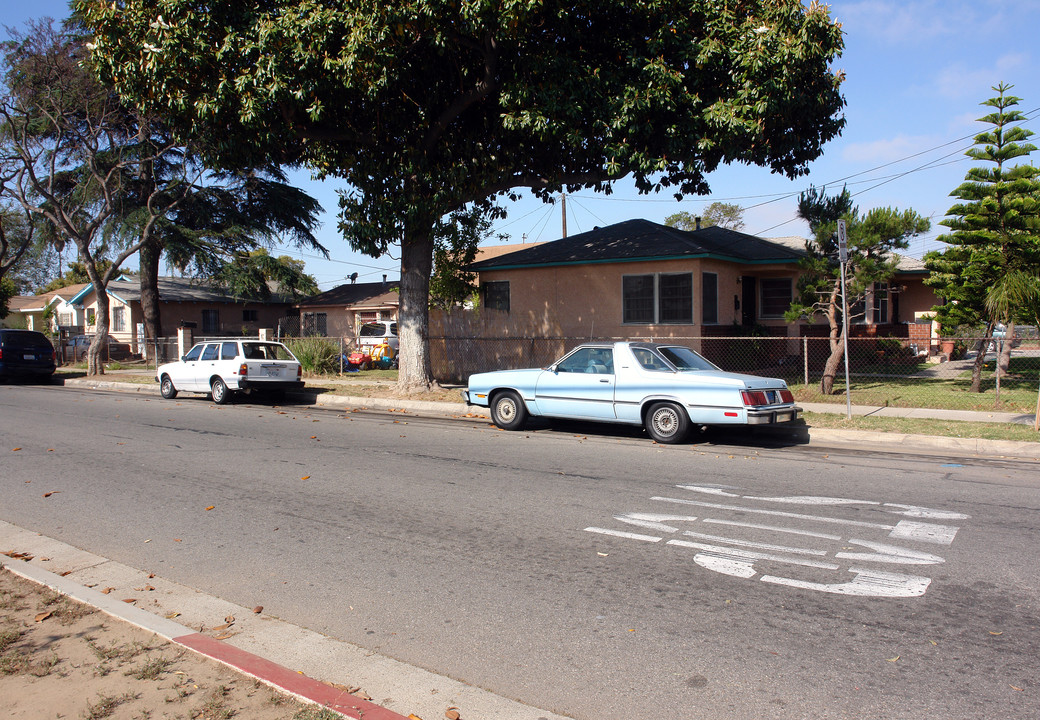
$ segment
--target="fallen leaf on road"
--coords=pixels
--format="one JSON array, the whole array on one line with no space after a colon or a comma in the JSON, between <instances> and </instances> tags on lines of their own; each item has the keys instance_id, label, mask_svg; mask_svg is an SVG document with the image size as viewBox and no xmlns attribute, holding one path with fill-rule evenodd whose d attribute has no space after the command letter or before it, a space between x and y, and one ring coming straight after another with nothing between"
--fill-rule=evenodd
<instances>
[{"instance_id":1,"label":"fallen leaf on road","mask_svg":"<svg viewBox=\"0 0 1040 720\"><path fill-rule=\"evenodd\" d=\"M1000 636L1004 633L1002 631L998 632L991 631L988 633L992 636Z\"/></svg>"},{"instance_id":2,"label":"fallen leaf on road","mask_svg":"<svg viewBox=\"0 0 1040 720\"><path fill-rule=\"evenodd\" d=\"M12 449L12 452L16 452L21 450L23 448L19 447L17 447Z\"/></svg>"},{"instance_id":3,"label":"fallen leaf on road","mask_svg":"<svg viewBox=\"0 0 1040 720\"><path fill-rule=\"evenodd\" d=\"M421 720L423 719L413 713L408 716L408 720Z\"/></svg>"},{"instance_id":4,"label":"fallen leaf on road","mask_svg":"<svg viewBox=\"0 0 1040 720\"><path fill-rule=\"evenodd\" d=\"M137 598L127 598L122 600L123 602L128 604L132 604L137 602Z\"/></svg>"},{"instance_id":5,"label":"fallen leaf on road","mask_svg":"<svg viewBox=\"0 0 1040 720\"><path fill-rule=\"evenodd\" d=\"M205 508L206 511L209 511L215 508L216 507L212 505Z\"/></svg>"},{"instance_id":6,"label":"fallen leaf on road","mask_svg":"<svg viewBox=\"0 0 1040 720\"><path fill-rule=\"evenodd\" d=\"M60 491L49 491L51 492L44 493L42 497L47 498L53 495L62 492Z\"/></svg>"},{"instance_id":7,"label":"fallen leaf on road","mask_svg":"<svg viewBox=\"0 0 1040 720\"><path fill-rule=\"evenodd\" d=\"M166 619L173 619L180 616L181 614L180 612L174 611L165 615Z\"/></svg>"},{"instance_id":8,"label":"fallen leaf on road","mask_svg":"<svg viewBox=\"0 0 1040 720\"><path fill-rule=\"evenodd\" d=\"M232 615L227 615L224 620L228 623L231 624L235 622L235 617Z\"/></svg>"},{"instance_id":9,"label":"fallen leaf on road","mask_svg":"<svg viewBox=\"0 0 1040 720\"><path fill-rule=\"evenodd\" d=\"M263 606L259 605L255 607L254 607L252 611L254 614L258 614L262 613L263 609Z\"/></svg>"},{"instance_id":10,"label":"fallen leaf on road","mask_svg":"<svg viewBox=\"0 0 1040 720\"><path fill-rule=\"evenodd\" d=\"M32 554L25 552L10 551L6 551L2 554L14 559L18 559L23 560L28 562L34 558Z\"/></svg>"},{"instance_id":11,"label":"fallen leaf on road","mask_svg":"<svg viewBox=\"0 0 1040 720\"><path fill-rule=\"evenodd\" d=\"M886 660L889 662L897 662L900 658L901 656L898 655L893 658L890 658Z\"/></svg>"},{"instance_id":12,"label":"fallen leaf on road","mask_svg":"<svg viewBox=\"0 0 1040 720\"><path fill-rule=\"evenodd\" d=\"M597 555L601 557L607 557L609 553L597 552Z\"/></svg>"},{"instance_id":13,"label":"fallen leaf on road","mask_svg":"<svg viewBox=\"0 0 1040 720\"><path fill-rule=\"evenodd\" d=\"M48 618L53 614L51 610L37 614L35 617L35 622L39 623Z\"/></svg>"},{"instance_id":14,"label":"fallen leaf on road","mask_svg":"<svg viewBox=\"0 0 1040 720\"><path fill-rule=\"evenodd\" d=\"M232 637L238 633L225 633L214 637L216 638L213 639L219 640L223 640L228 639Z\"/></svg>"},{"instance_id":15,"label":"fallen leaf on road","mask_svg":"<svg viewBox=\"0 0 1040 720\"><path fill-rule=\"evenodd\" d=\"M310 478L309 474L308 476L305 476L301 477L301 480L306 480Z\"/></svg>"},{"instance_id":16,"label":"fallen leaf on road","mask_svg":"<svg viewBox=\"0 0 1040 720\"><path fill-rule=\"evenodd\" d=\"M1009 685L1012 689L1016 691L1022 692L1025 690L1024 689L1013 685Z\"/></svg>"},{"instance_id":17,"label":"fallen leaf on road","mask_svg":"<svg viewBox=\"0 0 1040 720\"><path fill-rule=\"evenodd\" d=\"M460 720L461 715L457 707L449 707L445 713L445 717L449 720Z\"/></svg>"}]
</instances>

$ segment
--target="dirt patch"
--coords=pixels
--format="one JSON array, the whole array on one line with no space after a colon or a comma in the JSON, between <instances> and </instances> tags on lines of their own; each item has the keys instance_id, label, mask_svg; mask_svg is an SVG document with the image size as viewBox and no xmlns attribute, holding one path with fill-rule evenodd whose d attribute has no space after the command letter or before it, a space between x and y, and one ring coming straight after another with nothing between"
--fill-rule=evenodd
<instances>
[{"instance_id":1,"label":"dirt patch","mask_svg":"<svg viewBox=\"0 0 1040 720\"><path fill-rule=\"evenodd\" d=\"M225 720L232 718L255 720L338 720L343 716L314 706L304 704L257 681L159 637L0 568L0 697L10 719L155 720Z\"/></svg>"}]
</instances>

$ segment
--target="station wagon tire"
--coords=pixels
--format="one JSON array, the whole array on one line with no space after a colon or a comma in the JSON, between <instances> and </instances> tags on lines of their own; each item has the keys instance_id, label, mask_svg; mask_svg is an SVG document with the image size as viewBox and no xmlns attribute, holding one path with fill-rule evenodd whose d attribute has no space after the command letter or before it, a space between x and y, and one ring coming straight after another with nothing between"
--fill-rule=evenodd
<instances>
[{"instance_id":1,"label":"station wagon tire","mask_svg":"<svg viewBox=\"0 0 1040 720\"><path fill-rule=\"evenodd\" d=\"M674 444L683 441L689 433L690 425L688 416L682 408L673 403L662 402L652 405L647 412L644 424L647 432L654 441L663 444Z\"/></svg>"},{"instance_id":2,"label":"station wagon tire","mask_svg":"<svg viewBox=\"0 0 1040 720\"><path fill-rule=\"evenodd\" d=\"M165 399L173 399L177 397L178 392L173 383L171 378L167 375L163 375L161 379L160 390L161 396Z\"/></svg>"},{"instance_id":3,"label":"station wagon tire","mask_svg":"<svg viewBox=\"0 0 1040 720\"><path fill-rule=\"evenodd\" d=\"M212 381L211 388L211 394L213 401L217 404L227 404L230 399L231 393L225 383L220 378L216 378Z\"/></svg>"},{"instance_id":4,"label":"station wagon tire","mask_svg":"<svg viewBox=\"0 0 1040 720\"><path fill-rule=\"evenodd\" d=\"M490 408L492 419L495 425L504 430L520 430L526 422L528 413L521 397L515 391L503 391L493 397Z\"/></svg>"}]
</instances>

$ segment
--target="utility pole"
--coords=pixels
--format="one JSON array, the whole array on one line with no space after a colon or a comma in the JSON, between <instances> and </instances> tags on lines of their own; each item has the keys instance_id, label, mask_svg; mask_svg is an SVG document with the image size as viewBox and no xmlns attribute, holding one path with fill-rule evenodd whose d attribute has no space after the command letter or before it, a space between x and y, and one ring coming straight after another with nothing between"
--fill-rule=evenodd
<instances>
[{"instance_id":1,"label":"utility pole","mask_svg":"<svg viewBox=\"0 0 1040 720\"><path fill-rule=\"evenodd\" d=\"M562 225L562 237L565 238L567 237L567 225L566 202L566 194L561 192Z\"/></svg>"}]
</instances>

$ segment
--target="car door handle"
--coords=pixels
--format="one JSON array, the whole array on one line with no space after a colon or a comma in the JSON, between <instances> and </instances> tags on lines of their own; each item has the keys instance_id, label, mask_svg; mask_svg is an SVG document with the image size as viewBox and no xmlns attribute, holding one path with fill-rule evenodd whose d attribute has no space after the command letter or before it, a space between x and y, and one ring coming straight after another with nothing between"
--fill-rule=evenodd
<instances>
[{"instance_id":1,"label":"car door handle","mask_svg":"<svg viewBox=\"0 0 1040 720\"><path fill-rule=\"evenodd\" d=\"M599 382L604 383L610 383L610 380L608 379L600 379Z\"/></svg>"}]
</instances>

